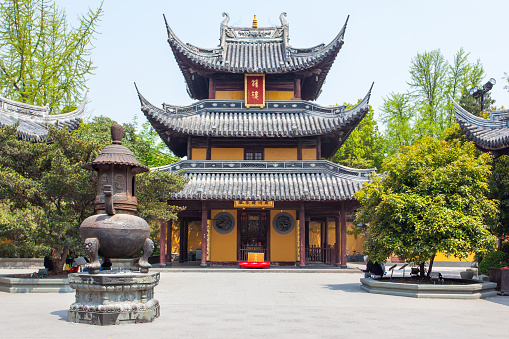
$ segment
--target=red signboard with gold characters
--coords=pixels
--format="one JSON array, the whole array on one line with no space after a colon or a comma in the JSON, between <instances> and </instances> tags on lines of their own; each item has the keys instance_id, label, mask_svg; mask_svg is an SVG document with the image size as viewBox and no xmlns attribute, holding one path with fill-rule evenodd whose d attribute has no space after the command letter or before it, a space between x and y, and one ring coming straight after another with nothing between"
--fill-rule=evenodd
<instances>
[{"instance_id":1,"label":"red signboard with gold characters","mask_svg":"<svg viewBox=\"0 0 509 339\"><path fill-rule=\"evenodd\" d=\"M265 107L265 74L245 74L245 105L247 108L252 107Z\"/></svg>"}]
</instances>

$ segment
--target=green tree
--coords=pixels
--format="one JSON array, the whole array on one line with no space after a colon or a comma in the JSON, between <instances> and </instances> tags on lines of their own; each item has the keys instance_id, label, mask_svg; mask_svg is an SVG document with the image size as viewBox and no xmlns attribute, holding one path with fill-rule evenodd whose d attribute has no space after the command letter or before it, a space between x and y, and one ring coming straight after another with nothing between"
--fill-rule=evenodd
<instances>
[{"instance_id":1,"label":"green tree","mask_svg":"<svg viewBox=\"0 0 509 339\"><path fill-rule=\"evenodd\" d=\"M7 0L0 3L0 85L3 96L13 100L41 106L48 105L51 113L70 111L82 98L83 92L86 88L86 78L94 69L92 62L89 57L92 49L92 42L102 11L102 5L80 17L78 27L74 28L69 25L64 11L60 10L53 1L35 0Z\"/></svg>"},{"instance_id":2,"label":"green tree","mask_svg":"<svg viewBox=\"0 0 509 339\"><path fill-rule=\"evenodd\" d=\"M492 175L490 179L490 194L491 198L496 199L500 201L499 210L499 218L498 222L493 229L493 233L499 238L499 249L502 250L501 247L504 242L508 240L509 236L509 155L503 155L493 160L493 164Z\"/></svg>"},{"instance_id":3,"label":"green tree","mask_svg":"<svg viewBox=\"0 0 509 339\"><path fill-rule=\"evenodd\" d=\"M80 252L82 244L79 234L79 226L84 219L93 213L93 204L96 192L96 173L82 169L82 165L93 160L104 146L97 141L104 140L104 126L82 124L79 129L71 133L64 129L50 128L51 143L31 143L17 138L16 125L0 129L0 237L6 238L23 247L38 246L52 250L52 259L57 272L62 269L64 260L69 252ZM166 205L169 194L181 190L187 181L178 174L163 172L149 172L138 176L137 195L139 204L138 215L145 218L164 219L175 219L178 208ZM108 118L100 118L99 121L110 122ZM89 131L95 131L96 135L90 135Z\"/></svg>"},{"instance_id":4,"label":"green tree","mask_svg":"<svg viewBox=\"0 0 509 339\"><path fill-rule=\"evenodd\" d=\"M384 101L381 111L381 120L385 127L383 138L385 146L385 155L390 156L398 152L401 147L410 145L414 143L416 136L413 124L415 121L415 111L411 103L409 94L391 93Z\"/></svg>"},{"instance_id":5,"label":"green tree","mask_svg":"<svg viewBox=\"0 0 509 339\"><path fill-rule=\"evenodd\" d=\"M455 112L449 96L458 102L473 114L480 115L480 103L469 94L469 90L475 86L479 86L486 75L482 63L478 59L474 64L468 61L469 54L461 48L455 55L451 63L446 60L439 49L428 52L419 53L411 60L410 71L409 92L404 94L392 93L384 99L384 103L382 107L382 121L385 127L384 140L387 155L394 154L398 147L410 144L422 137L428 135L442 138L445 130L455 122ZM490 107L494 102L488 92L485 96L485 107Z\"/></svg>"},{"instance_id":6,"label":"green tree","mask_svg":"<svg viewBox=\"0 0 509 339\"><path fill-rule=\"evenodd\" d=\"M434 257L438 252L465 259L470 253L485 253L492 248L496 240L489 230L496 223L497 209L497 201L487 198L489 192L488 183L490 175L490 156L486 154L476 157L475 148L472 143L462 143L457 140L446 142L429 137L425 137L411 146L402 148L400 152L385 160L382 167L383 176L374 176L372 183L367 184L356 194L356 198L362 205L357 214L357 222L368 223L367 231L369 237L365 244L366 251L374 261L382 262L393 253L405 260L420 265L423 276L425 263L429 262L428 276L432 269Z\"/></svg>"},{"instance_id":7,"label":"green tree","mask_svg":"<svg viewBox=\"0 0 509 339\"><path fill-rule=\"evenodd\" d=\"M383 154L381 138L376 121L374 118L374 112L371 106L369 106L369 110L365 117L351 133L346 141L338 151L334 155L331 160L331 161L344 166L355 168L370 168L379 167L383 159ZM347 109L353 108L355 105L345 103Z\"/></svg>"}]
</instances>

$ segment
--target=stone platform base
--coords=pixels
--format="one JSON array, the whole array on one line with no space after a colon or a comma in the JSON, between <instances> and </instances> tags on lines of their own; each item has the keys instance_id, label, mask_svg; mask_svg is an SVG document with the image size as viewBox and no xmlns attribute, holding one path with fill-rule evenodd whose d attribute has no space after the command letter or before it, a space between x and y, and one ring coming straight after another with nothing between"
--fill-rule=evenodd
<instances>
[{"instance_id":1,"label":"stone platform base","mask_svg":"<svg viewBox=\"0 0 509 339\"><path fill-rule=\"evenodd\" d=\"M462 285L422 284L394 283L386 280L380 281L369 278L360 278L361 284L360 289L366 292L372 293L411 297L420 298L458 299L476 299L487 298L496 296L496 284L489 282L478 282L470 284Z\"/></svg>"},{"instance_id":2,"label":"stone platform base","mask_svg":"<svg viewBox=\"0 0 509 339\"><path fill-rule=\"evenodd\" d=\"M160 273L142 273L126 271L127 272L102 273L98 274L80 273L69 274L69 283L71 288L76 289L76 302L71 305L68 312L68 322L85 323L93 325L115 325L129 323L142 323L151 322L160 315L160 308L159 303L154 297L154 287L159 283Z\"/></svg>"}]
</instances>

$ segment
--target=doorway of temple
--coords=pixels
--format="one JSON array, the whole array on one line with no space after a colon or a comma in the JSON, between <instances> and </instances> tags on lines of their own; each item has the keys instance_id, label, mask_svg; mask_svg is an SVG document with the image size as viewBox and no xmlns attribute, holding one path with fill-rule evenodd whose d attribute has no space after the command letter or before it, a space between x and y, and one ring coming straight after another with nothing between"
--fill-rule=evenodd
<instances>
[{"instance_id":1,"label":"doorway of temple","mask_svg":"<svg viewBox=\"0 0 509 339\"><path fill-rule=\"evenodd\" d=\"M261 210L259 211L251 211L241 210L239 214L240 225L238 235L238 261L247 261L248 256L248 252L263 253L266 261L270 261L270 237L268 211Z\"/></svg>"}]
</instances>

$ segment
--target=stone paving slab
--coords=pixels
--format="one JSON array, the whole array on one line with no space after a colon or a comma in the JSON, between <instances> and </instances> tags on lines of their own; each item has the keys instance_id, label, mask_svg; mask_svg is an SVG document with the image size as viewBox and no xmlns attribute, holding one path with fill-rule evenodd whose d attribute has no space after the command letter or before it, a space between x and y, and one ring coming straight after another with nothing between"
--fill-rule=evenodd
<instances>
[{"instance_id":1,"label":"stone paving slab","mask_svg":"<svg viewBox=\"0 0 509 339\"><path fill-rule=\"evenodd\" d=\"M160 285L155 288L155 297L161 303L161 316L152 323L102 327L67 322L67 311L74 298L74 294L16 294L0 293L0 338L129 338L139 336L154 338L308 338L325 337L329 338L404 337L478 338L483 337L508 338L506 322L509 317L509 297L499 296L482 300L451 300L419 299L364 293L359 289L361 274L316 273L312 274L289 274L285 273L257 274L248 273L238 270L228 274L217 272L162 272Z\"/></svg>"}]
</instances>

